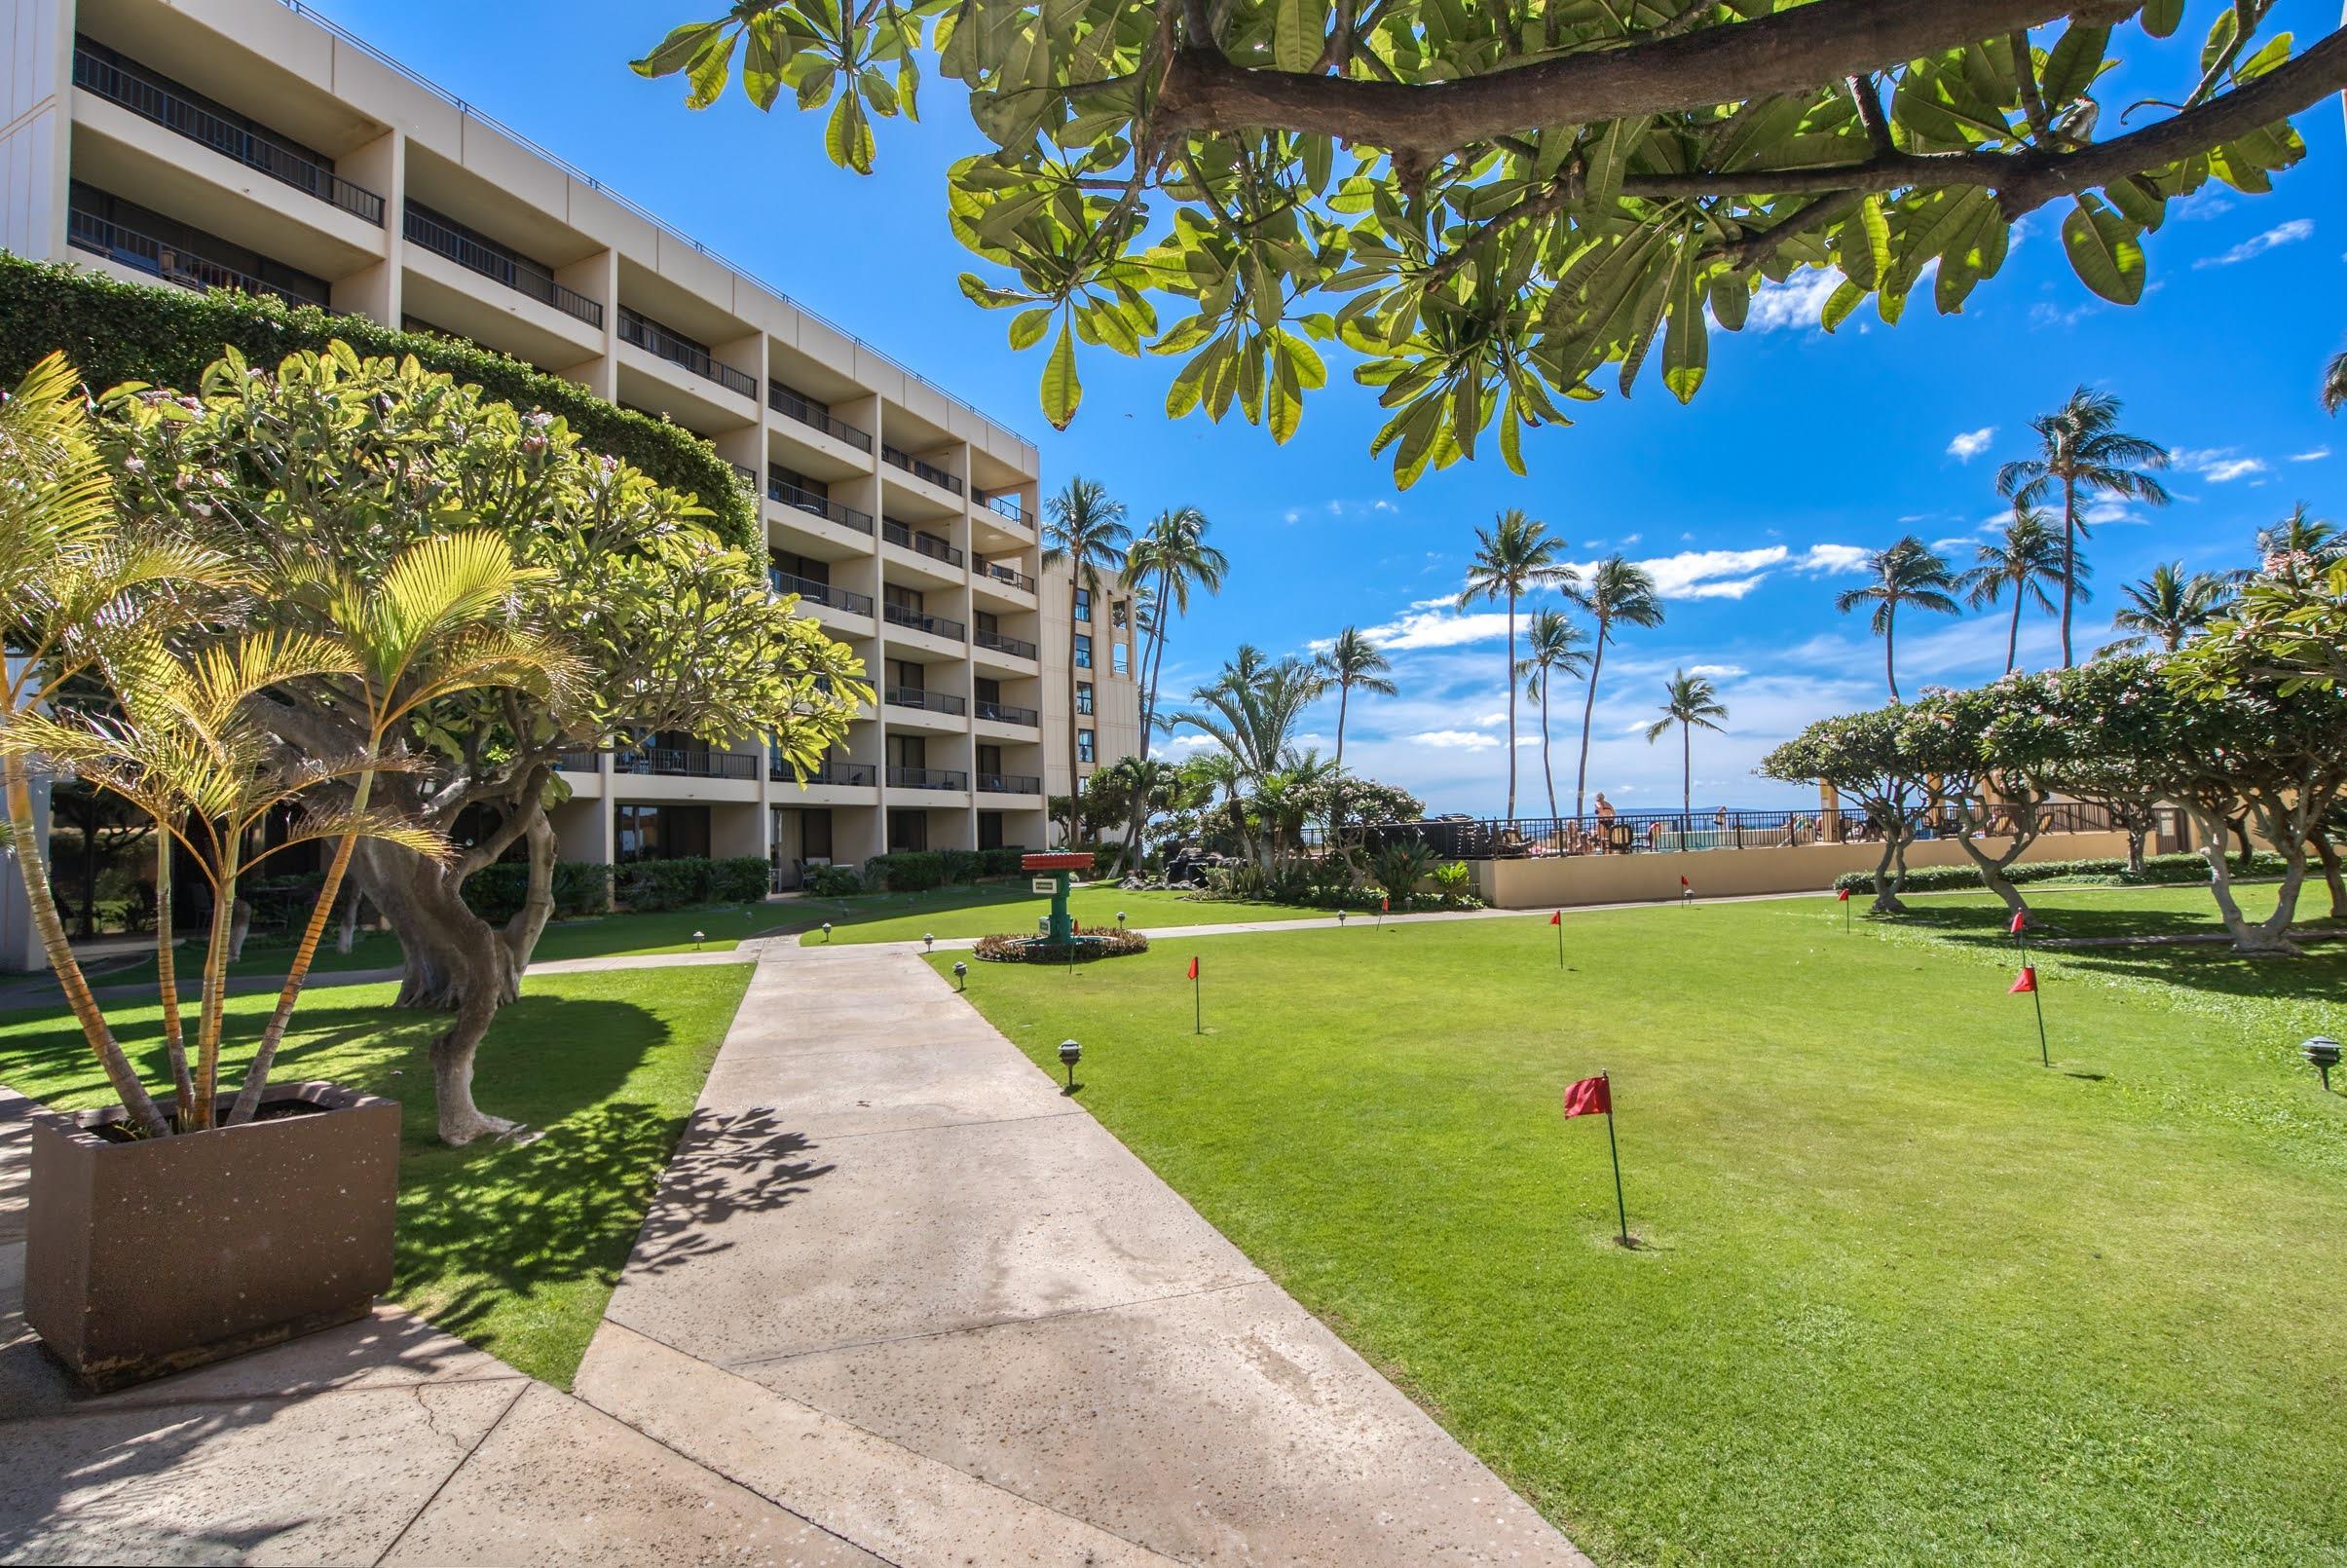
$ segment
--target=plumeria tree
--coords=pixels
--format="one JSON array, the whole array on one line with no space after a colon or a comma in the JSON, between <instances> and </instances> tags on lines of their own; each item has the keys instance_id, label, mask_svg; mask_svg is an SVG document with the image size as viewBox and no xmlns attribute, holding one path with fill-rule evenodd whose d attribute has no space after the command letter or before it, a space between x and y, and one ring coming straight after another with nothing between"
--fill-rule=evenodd
<instances>
[{"instance_id":1,"label":"plumeria tree","mask_svg":"<svg viewBox=\"0 0 2347 1568\"><path fill-rule=\"evenodd\" d=\"M2003 266L2018 222L2055 205L2061 246L2087 288L2124 305L2144 294L2149 242L2172 203L2214 180L2254 194L2305 153L2290 118L2347 87L2347 34L2297 47L2263 1L2216 8L2198 53L2161 46L2183 22L2184 0L1823 0L1802 5L1669 0L1512 7L1310 0L925 0L843 10L815 0L741 0L687 19L636 63L647 76L683 75L693 107L714 103L736 75L753 103L824 112L823 146L838 166L869 172L877 155L875 120L915 114L924 67L963 87L978 145L951 168L946 201L954 236L983 265L961 282L972 301L1010 313L1010 342L1042 351L1041 403L1057 426L1074 418L1080 399L1079 348L1173 360L1169 415L1241 413L1285 441L1340 351L1389 416L1373 441L1403 484L1480 450L1493 425L1504 460L1521 468L1525 429L1565 423L1568 403L1654 379L1684 401L1707 379L1711 330L1740 328L1755 290L1813 268L1837 280L1821 319L1833 327L1868 301L1892 324L1928 278L1932 307L1952 314Z\"/></svg>"},{"instance_id":2,"label":"plumeria tree","mask_svg":"<svg viewBox=\"0 0 2347 1568\"><path fill-rule=\"evenodd\" d=\"M1932 803L1954 824L1956 841L1989 889L2026 922L2030 917L2027 904L2006 875L2036 841L2045 825L2044 807L2053 793L2030 752L2012 743L2008 727L2045 709L2048 689L2042 676L2011 675L1994 684L1970 690L1928 691L1916 703L1891 710L1900 743L1929 783Z\"/></svg>"},{"instance_id":3,"label":"plumeria tree","mask_svg":"<svg viewBox=\"0 0 2347 1568\"><path fill-rule=\"evenodd\" d=\"M1870 833L1883 847L1875 873L1874 913L1904 913L1900 895L1906 876L1905 856L1928 794L1928 781L1901 737L1901 712L1894 707L1817 721L1769 754L1758 769L1762 775L1784 782L1818 783L1832 788L1842 800L1856 803Z\"/></svg>"}]
</instances>

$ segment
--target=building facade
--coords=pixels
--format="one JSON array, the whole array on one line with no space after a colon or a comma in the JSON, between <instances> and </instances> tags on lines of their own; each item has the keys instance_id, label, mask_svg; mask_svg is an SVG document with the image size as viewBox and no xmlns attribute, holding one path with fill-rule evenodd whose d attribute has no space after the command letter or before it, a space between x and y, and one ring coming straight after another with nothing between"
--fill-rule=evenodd
<instances>
[{"instance_id":1,"label":"building facade","mask_svg":"<svg viewBox=\"0 0 2347 1568\"><path fill-rule=\"evenodd\" d=\"M328 23L280 0L1 0L10 65L0 84L0 247L145 284L239 288L475 342L702 435L761 495L772 583L860 655L877 696L817 773L801 783L755 740L725 746L658 734L614 755L576 754L564 765L575 798L554 814L567 858L613 861L690 855L767 855L787 887L808 862L855 863L887 849L1045 845L1053 833L1044 802L1068 790L1070 723L1078 734L1078 776L1137 748L1136 647L1129 601L1110 592L1095 605L1041 559L1039 455L1029 442Z\"/></svg>"}]
</instances>

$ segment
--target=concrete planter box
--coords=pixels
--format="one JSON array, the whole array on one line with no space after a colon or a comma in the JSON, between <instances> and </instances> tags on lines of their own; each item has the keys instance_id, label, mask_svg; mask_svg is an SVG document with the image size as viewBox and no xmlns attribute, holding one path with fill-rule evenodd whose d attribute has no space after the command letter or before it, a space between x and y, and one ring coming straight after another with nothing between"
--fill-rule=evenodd
<instances>
[{"instance_id":1,"label":"concrete planter box","mask_svg":"<svg viewBox=\"0 0 2347 1568\"><path fill-rule=\"evenodd\" d=\"M323 1082L279 1084L266 1091L264 1105L300 1101L322 1109L193 1136L117 1143L91 1130L121 1119L120 1108L40 1119L33 1132L25 1260L24 1317L50 1352L87 1388L100 1392L182 1370L360 1318L391 1282L400 1118L397 1103Z\"/></svg>"}]
</instances>

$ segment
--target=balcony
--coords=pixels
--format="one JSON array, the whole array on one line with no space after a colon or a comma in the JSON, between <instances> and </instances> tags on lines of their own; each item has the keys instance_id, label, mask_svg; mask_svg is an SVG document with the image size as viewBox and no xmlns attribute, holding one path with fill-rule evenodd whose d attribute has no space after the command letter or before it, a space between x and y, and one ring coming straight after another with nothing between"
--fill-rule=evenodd
<instances>
[{"instance_id":1,"label":"balcony","mask_svg":"<svg viewBox=\"0 0 2347 1568\"><path fill-rule=\"evenodd\" d=\"M881 536L884 541L957 568L963 565L965 558L962 551L934 535L913 531L899 521L883 518Z\"/></svg>"},{"instance_id":2,"label":"balcony","mask_svg":"<svg viewBox=\"0 0 2347 1568\"><path fill-rule=\"evenodd\" d=\"M958 696L913 687L891 686L885 689L885 699L889 704L952 716L960 716L966 712L966 701Z\"/></svg>"},{"instance_id":3,"label":"balcony","mask_svg":"<svg viewBox=\"0 0 2347 1568\"><path fill-rule=\"evenodd\" d=\"M874 520L871 515L779 479L769 477L766 489L768 500L818 516L866 534L873 533Z\"/></svg>"},{"instance_id":4,"label":"balcony","mask_svg":"<svg viewBox=\"0 0 2347 1568\"><path fill-rule=\"evenodd\" d=\"M488 243L411 203L404 209L403 233L406 240L510 289L550 306L599 330L604 323L603 305L554 280L552 274L534 262Z\"/></svg>"},{"instance_id":5,"label":"balcony","mask_svg":"<svg viewBox=\"0 0 2347 1568\"><path fill-rule=\"evenodd\" d=\"M575 749L558 752L555 761L556 769L565 771L586 773L596 772L599 767L600 753L590 749Z\"/></svg>"},{"instance_id":6,"label":"balcony","mask_svg":"<svg viewBox=\"0 0 2347 1568\"><path fill-rule=\"evenodd\" d=\"M1019 571L1015 567L997 562L984 562L980 569L984 576L997 582L1031 593L1036 591L1037 585L1034 579Z\"/></svg>"},{"instance_id":7,"label":"balcony","mask_svg":"<svg viewBox=\"0 0 2347 1568\"><path fill-rule=\"evenodd\" d=\"M769 380L767 397L769 407L791 419L818 429L866 453L872 452L873 440L869 433L837 418L779 383Z\"/></svg>"},{"instance_id":8,"label":"balcony","mask_svg":"<svg viewBox=\"0 0 2347 1568\"><path fill-rule=\"evenodd\" d=\"M769 586L778 594L797 594L802 602L829 607L850 614L868 616L874 613L874 602L872 598L831 584L819 582L792 574L769 570Z\"/></svg>"},{"instance_id":9,"label":"balcony","mask_svg":"<svg viewBox=\"0 0 2347 1568\"><path fill-rule=\"evenodd\" d=\"M924 613L893 602L882 606L885 618L889 623L957 643L964 639L966 629L963 623Z\"/></svg>"},{"instance_id":10,"label":"balcony","mask_svg":"<svg viewBox=\"0 0 2347 1568\"><path fill-rule=\"evenodd\" d=\"M614 755L614 770L617 773L754 781L757 775L757 758L728 752L708 752L659 748L644 748Z\"/></svg>"},{"instance_id":11,"label":"balcony","mask_svg":"<svg viewBox=\"0 0 2347 1568\"><path fill-rule=\"evenodd\" d=\"M618 335L621 340L706 380L713 381L745 397L756 397L756 381L743 371L716 360L706 348L623 306L619 313Z\"/></svg>"},{"instance_id":12,"label":"balcony","mask_svg":"<svg viewBox=\"0 0 2347 1568\"><path fill-rule=\"evenodd\" d=\"M974 640L977 646L1017 657L1031 660L1039 657L1039 647L1034 643L981 628L975 633Z\"/></svg>"},{"instance_id":13,"label":"balcony","mask_svg":"<svg viewBox=\"0 0 2347 1568\"><path fill-rule=\"evenodd\" d=\"M379 227L384 223L385 198L339 176L323 161L206 107L185 89L85 46L76 48L72 66L75 85L180 135Z\"/></svg>"},{"instance_id":14,"label":"balcony","mask_svg":"<svg viewBox=\"0 0 2347 1568\"><path fill-rule=\"evenodd\" d=\"M1039 796L1042 792L1042 780L1037 776L982 773L976 777L976 789L984 793Z\"/></svg>"},{"instance_id":15,"label":"balcony","mask_svg":"<svg viewBox=\"0 0 2347 1568\"><path fill-rule=\"evenodd\" d=\"M808 786L871 787L876 782L876 767L873 765L827 760L819 768L806 774L802 782ZM777 782L799 782L798 778L789 764L779 759L772 759L769 765L770 780Z\"/></svg>"},{"instance_id":16,"label":"balcony","mask_svg":"<svg viewBox=\"0 0 2347 1568\"><path fill-rule=\"evenodd\" d=\"M891 765L887 771L887 782L893 788L935 791L965 791L968 787L968 774L959 770Z\"/></svg>"},{"instance_id":17,"label":"balcony","mask_svg":"<svg viewBox=\"0 0 2347 1568\"><path fill-rule=\"evenodd\" d=\"M974 715L981 720L1027 728L1039 728L1040 714L1031 708L980 699L974 703Z\"/></svg>"},{"instance_id":18,"label":"balcony","mask_svg":"<svg viewBox=\"0 0 2347 1568\"><path fill-rule=\"evenodd\" d=\"M884 443L880 454L886 463L957 496L961 495L964 489L962 480L940 467L917 458L901 449Z\"/></svg>"},{"instance_id":19,"label":"balcony","mask_svg":"<svg viewBox=\"0 0 2347 1568\"><path fill-rule=\"evenodd\" d=\"M196 292L219 288L280 299L289 305L323 306L324 301L309 297L193 253L176 244L166 243L74 206L68 213L68 241L72 244Z\"/></svg>"},{"instance_id":20,"label":"balcony","mask_svg":"<svg viewBox=\"0 0 2347 1568\"><path fill-rule=\"evenodd\" d=\"M997 494L982 498L987 507L996 515L1022 528L1032 528L1032 522L1024 511L1019 497L1012 494Z\"/></svg>"}]
</instances>

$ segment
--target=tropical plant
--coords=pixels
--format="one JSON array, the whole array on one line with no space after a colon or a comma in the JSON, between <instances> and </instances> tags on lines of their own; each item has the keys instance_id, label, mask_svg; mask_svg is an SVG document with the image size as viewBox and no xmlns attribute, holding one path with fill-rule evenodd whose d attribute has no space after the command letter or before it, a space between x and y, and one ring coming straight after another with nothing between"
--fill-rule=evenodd
<instances>
[{"instance_id":1,"label":"tropical plant","mask_svg":"<svg viewBox=\"0 0 2347 1568\"><path fill-rule=\"evenodd\" d=\"M1586 639L1577 624L1562 612L1546 610L1536 613L1527 625L1527 655L1514 664L1515 679L1523 684L1526 694L1540 703L1542 765L1551 818L1558 814L1550 752L1550 700L1553 685L1559 680L1586 677L1590 666L1590 654L1580 646Z\"/></svg>"},{"instance_id":2,"label":"tropical plant","mask_svg":"<svg viewBox=\"0 0 2347 1568\"><path fill-rule=\"evenodd\" d=\"M1136 629L1145 635L1141 676L1140 757L1148 758L1157 719L1159 679L1171 618L1187 614L1192 587L1218 594L1229 568L1223 552L1204 542L1209 521L1197 507L1183 506L1161 512L1127 550L1120 577L1122 585L1136 594Z\"/></svg>"},{"instance_id":3,"label":"tropical plant","mask_svg":"<svg viewBox=\"0 0 2347 1568\"><path fill-rule=\"evenodd\" d=\"M1756 771L1782 782L1815 782L1833 791L1831 809L1839 816L1841 800L1856 801L1868 832L1882 847L1874 875L1875 897L1870 908L1879 915L1904 912L1900 897L1907 872L1905 859L1929 784L1902 737L1902 713L1895 707L1815 721L1792 739L1771 750ZM1828 838L1846 837L1846 827L1838 833L1829 821Z\"/></svg>"},{"instance_id":4,"label":"tropical plant","mask_svg":"<svg viewBox=\"0 0 2347 1568\"><path fill-rule=\"evenodd\" d=\"M1324 677L1313 666L1289 655L1274 662L1251 645L1242 645L1215 680L1193 690L1188 707L1168 719L1169 728L1187 727L1200 730L1237 760L1244 779L1256 784L1288 763L1307 709L1324 692Z\"/></svg>"},{"instance_id":5,"label":"tropical plant","mask_svg":"<svg viewBox=\"0 0 2347 1568\"><path fill-rule=\"evenodd\" d=\"M2328 363L2320 395L2320 399L2325 412L2335 416L2341 406L2347 406L2347 351L2343 351L2332 357Z\"/></svg>"},{"instance_id":6,"label":"tropical plant","mask_svg":"<svg viewBox=\"0 0 2347 1568\"><path fill-rule=\"evenodd\" d=\"M1391 678L1392 662L1377 645L1357 627L1348 624L1317 658L1317 667L1325 685L1332 686L1339 691L1339 707L1335 738L1334 766L1342 770L1350 693L1357 689L1370 694L1392 697L1397 695L1398 688Z\"/></svg>"},{"instance_id":7,"label":"tropical plant","mask_svg":"<svg viewBox=\"0 0 2347 1568\"><path fill-rule=\"evenodd\" d=\"M1372 876L1391 901L1403 907L1425 881L1434 875L1438 860L1431 847L1416 837L1399 836L1390 840L1375 850L1371 858Z\"/></svg>"},{"instance_id":8,"label":"tropical plant","mask_svg":"<svg viewBox=\"0 0 2347 1568\"><path fill-rule=\"evenodd\" d=\"M2150 471L2167 467L2172 458L2165 447L2116 429L2122 406L2117 397L2080 386L2059 409L2030 421L2040 444L2036 455L2005 464L1998 472L1996 488L2019 507L2032 507L2058 488L2063 502L2061 637L2064 668L2073 665L2071 624L2079 579L2077 543L2091 535L2087 520L2078 510L2081 495L2103 494L2164 506L2172 498Z\"/></svg>"},{"instance_id":9,"label":"tropical plant","mask_svg":"<svg viewBox=\"0 0 2347 1568\"><path fill-rule=\"evenodd\" d=\"M2096 658L2142 652L2155 643L2160 652L2172 653L2203 629L2224 605L2232 590L2222 576L2207 573L2186 575L2181 562L2159 564L2145 579L2124 585L2121 591L2129 603L2113 615L2113 626L2127 634L2096 651Z\"/></svg>"},{"instance_id":10,"label":"tropical plant","mask_svg":"<svg viewBox=\"0 0 2347 1568\"><path fill-rule=\"evenodd\" d=\"M1679 669L1666 684L1666 698L1661 710L1663 717L1649 726L1646 732L1650 744L1658 742L1675 724L1681 731L1683 743L1683 796L1680 841L1682 851L1687 847L1687 826L1692 795L1692 731L1697 728L1717 732L1724 728L1719 722L1729 717L1727 708L1717 700L1718 693L1711 680Z\"/></svg>"},{"instance_id":11,"label":"tropical plant","mask_svg":"<svg viewBox=\"0 0 2347 1568\"><path fill-rule=\"evenodd\" d=\"M2282 522L2259 530L2254 541L2260 566L2253 573L2236 573L2234 580L2243 580L2259 573L2297 585L2318 578L2347 556L2347 538L2330 522L2311 516L2309 505L2301 501Z\"/></svg>"},{"instance_id":12,"label":"tropical plant","mask_svg":"<svg viewBox=\"0 0 2347 1568\"><path fill-rule=\"evenodd\" d=\"M1596 564L1585 583L1566 585L1565 597L1593 616L1592 655L1585 687L1583 718L1575 791L1575 822L1579 824L1583 817L1594 708L1606 647L1613 641L1618 626L1652 628L1662 623L1664 614L1655 579L1644 569L1617 553Z\"/></svg>"},{"instance_id":13,"label":"tropical plant","mask_svg":"<svg viewBox=\"0 0 2347 1568\"><path fill-rule=\"evenodd\" d=\"M1128 755L1094 776L1109 778L1122 798L1127 828L1123 864L1128 874L1137 872L1142 862L1145 830L1153 812L1164 805L1178 774L1178 768L1165 761Z\"/></svg>"},{"instance_id":14,"label":"tropical plant","mask_svg":"<svg viewBox=\"0 0 2347 1568\"><path fill-rule=\"evenodd\" d=\"M1957 577L1955 586L1965 593L1972 608L1978 611L1995 606L2009 591L2012 599L2005 668L2009 675L2017 664L2019 627L2025 604L2033 604L2044 613L2055 614L2057 607L2046 585L2063 581L2063 554L2041 509L2016 506L1998 541L1977 546L1974 565ZM2081 579L2089 574L2084 561L2071 562L2076 577Z\"/></svg>"},{"instance_id":15,"label":"tropical plant","mask_svg":"<svg viewBox=\"0 0 2347 1568\"><path fill-rule=\"evenodd\" d=\"M1837 611L1845 615L1870 604L1875 606L1870 620L1871 630L1884 641L1886 677L1892 702L1901 701L1895 674L1895 624L1898 608L1903 605L1937 614L1957 615L1960 611L1949 591L1957 585L1946 560L1929 549L1919 538L1911 535L1867 557L1867 569L1874 577L1873 582L1842 592L1836 599Z\"/></svg>"},{"instance_id":16,"label":"tropical plant","mask_svg":"<svg viewBox=\"0 0 2347 1568\"><path fill-rule=\"evenodd\" d=\"M1043 560L1046 567L1066 567L1070 583L1070 635L1082 617L1076 611L1085 600L1099 601L1103 579L1121 574L1131 532L1124 522L1125 506L1110 498L1099 482L1072 475L1063 490L1047 499ZM1082 716L1076 691L1086 673L1069 657L1067 759L1071 792L1080 780L1079 733ZM1067 829L1069 844L1082 840L1082 815L1077 796L1071 793Z\"/></svg>"},{"instance_id":17,"label":"tropical plant","mask_svg":"<svg viewBox=\"0 0 2347 1568\"><path fill-rule=\"evenodd\" d=\"M923 64L960 83L979 140L950 169L945 199L956 236L987 267L961 283L976 304L1011 312L1010 343L1043 352L1042 408L1063 427L1080 404L1078 347L1176 356L1168 413L1239 411L1285 441L1329 373L1315 340L1344 344L1390 411L1372 450L1392 451L1399 482L1472 455L1493 421L1502 457L1517 467L1527 425L1561 423L1570 399L1594 396L1602 369L1626 392L1650 360L1673 396L1691 398L1705 379L1711 327L1739 328L1755 292L1807 265L1840 274L1821 315L1831 327L1871 296L1889 324L1924 279L1942 314L2000 270L2022 216L2059 200L2061 247L2091 290L2121 304L2142 297L2148 241L2174 201L2214 178L2254 193L2305 154L2289 117L2339 92L2335 45L2291 53L2288 11L2261 3L2216 7L2202 49L2159 47L2183 19L2183 5L1904 3L1465 6L1407 0L1372 7L1245 0L1209 6L1081 0L980 9L937 0L844 11L792 0L747 0L673 29L635 64L644 75L683 74L694 108L724 94L737 46L751 102L826 110L821 143L837 165L869 172L876 156L874 116L913 115ZM2120 125L2119 105L2167 110L2151 123Z\"/></svg>"},{"instance_id":18,"label":"tropical plant","mask_svg":"<svg viewBox=\"0 0 2347 1568\"><path fill-rule=\"evenodd\" d=\"M1539 586L1568 587L1578 582L1578 573L1562 560L1567 541L1547 533L1546 524L1529 518L1518 508L1499 512L1492 528L1476 530L1477 545L1457 602L1462 611L1477 601L1504 602L1507 607L1507 723L1509 772L1507 815L1515 817L1517 791L1517 756L1515 742L1516 677L1515 625L1517 605L1522 595Z\"/></svg>"}]
</instances>

